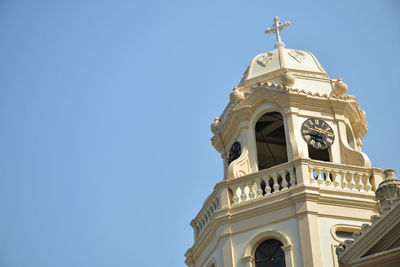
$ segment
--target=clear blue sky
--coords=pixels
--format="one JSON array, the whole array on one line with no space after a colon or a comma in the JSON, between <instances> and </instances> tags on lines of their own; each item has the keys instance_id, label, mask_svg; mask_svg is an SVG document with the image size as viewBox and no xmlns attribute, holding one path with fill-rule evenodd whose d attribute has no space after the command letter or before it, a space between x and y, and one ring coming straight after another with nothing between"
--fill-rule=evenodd
<instances>
[{"instance_id":1,"label":"clear blue sky","mask_svg":"<svg viewBox=\"0 0 400 267\"><path fill-rule=\"evenodd\" d=\"M370 130L364 140L364 148L375 167L400 169L399 151L400 113L400 1L93 1L15 1L1 0L0 8L0 267L184 266L184 253L193 243L193 235L189 224L216 183L222 179L222 161L210 143L211 134L209 127L213 119L223 111L231 91L252 58L259 53L273 49L274 37L264 35L264 29L271 26L274 15L293 24L283 32L282 38L288 48L304 49L313 52L332 78L342 77L349 86L349 93L356 96L366 111Z\"/></svg>"}]
</instances>

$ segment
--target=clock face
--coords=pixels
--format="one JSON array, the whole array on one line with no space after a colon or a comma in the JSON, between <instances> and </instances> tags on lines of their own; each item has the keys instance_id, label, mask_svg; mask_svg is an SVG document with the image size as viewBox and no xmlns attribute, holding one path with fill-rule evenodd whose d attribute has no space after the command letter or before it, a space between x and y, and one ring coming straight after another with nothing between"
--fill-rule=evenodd
<instances>
[{"instance_id":1,"label":"clock face","mask_svg":"<svg viewBox=\"0 0 400 267\"><path fill-rule=\"evenodd\" d=\"M241 153L241 144L239 142L235 142L232 146L229 154L228 161L228 165L233 161L240 157Z\"/></svg>"},{"instance_id":2,"label":"clock face","mask_svg":"<svg viewBox=\"0 0 400 267\"><path fill-rule=\"evenodd\" d=\"M332 145L334 141L335 135L332 129L328 123L323 120L314 118L308 118L303 124L301 128L301 132L304 139L307 143L315 148L320 149L326 149Z\"/></svg>"}]
</instances>

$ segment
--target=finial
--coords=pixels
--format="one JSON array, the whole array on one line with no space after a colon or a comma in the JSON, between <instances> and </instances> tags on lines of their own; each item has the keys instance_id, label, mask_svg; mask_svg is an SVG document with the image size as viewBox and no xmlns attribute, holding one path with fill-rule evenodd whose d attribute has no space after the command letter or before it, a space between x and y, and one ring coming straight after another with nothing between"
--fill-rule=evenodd
<instances>
[{"instance_id":1,"label":"finial","mask_svg":"<svg viewBox=\"0 0 400 267\"><path fill-rule=\"evenodd\" d=\"M211 124L211 127L210 127L213 134L215 135L219 132L221 128L220 119L221 118L217 117L213 120L215 121Z\"/></svg>"},{"instance_id":2,"label":"finial","mask_svg":"<svg viewBox=\"0 0 400 267\"><path fill-rule=\"evenodd\" d=\"M333 91L336 96L343 96L347 93L348 89L348 88L347 84L343 82L343 81L339 76L334 84Z\"/></svg>"},{"instance_id":3,"label":"finial","mask_svg":"<svg viewBox=\"0 0 400 267\"><path fill-rule=\"evenodd\" d=\"M239 90L237 86L236 85L233 89L233 91L230 95L230 99L235 106L237 104L244 99L244 93Z\"/></svg>"},{"instance_id":4,"label":"finial","mask_svg":"<svg viewBox=\"0 0 400 267\"><path fill-rule=\"evenodd\" d=\"M286 69L284 73L281 77L281 80L282 84L286 86L291 87L294 85L295 81L294 75L290 74Z\"/></svg>"},{"instance_id":5,"label":"finial","mask_svg":"<svg viewBox=\"0 0 400 267\"><path fill-rule=\"evenodd\" d=\"M385 178L379 185L375 193L381 204L381 211L383 211L389 209L393 202L400 199L400 180L396 177L395 170L393 169L386 169L384 172Z\"/></svg>"},{"instance_id":6,"label":"finial","mask_svg":"<svg viewBox=\"0 0 400 267\"><path fill-rule=\"evenodd\" d=\"M277 38L277 43L275 44L275 48L284 47L285 45L281 40L280 32L291 24L292 23L288 22L281 23L278 17L275 17L274 19L274 23L271 27L266 29L265 32L267 34L271 33L271 32L276 34Z\"/></svg>"}]
</instances>

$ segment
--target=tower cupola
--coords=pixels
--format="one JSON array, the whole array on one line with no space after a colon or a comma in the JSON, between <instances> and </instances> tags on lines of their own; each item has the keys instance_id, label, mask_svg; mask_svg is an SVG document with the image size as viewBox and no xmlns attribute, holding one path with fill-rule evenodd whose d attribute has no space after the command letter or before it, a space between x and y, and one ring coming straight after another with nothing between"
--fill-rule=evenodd
<instances>
[{"instance_id":1,"label":"tower cupola","mask_svg":"<svg viewBox=\"0 0 400 267\"><path fill-rule=\"evenodd\" d=\"M229 179L245 175L299 158L308 158L331 162L369 167L370 162L367 156L361 151L362 139L366 133L368 128L364 112L361 108L355 97L347 94L348 87L340 77L336 80L330 78L314 55L308 51L286 48L281 38L281 32L290 25L290 22L281 23L276 16L273 25L264 32L276 34L277 40L274 50L260 54L253 58L238 84L230 95L230 101L224 111L214 122L211 128L214 135L212 143L224 160L225 179ZM233 151L233 144L241 146L240 153Z\"/></svg>"},{"instance_id":2,"label":"tower cupola","mask_svg":"<svg viewBox=\"0 0 400 267\"><path fill-rule=\"evenodd\" d=\"M273 25L264 32L276 34L275 50L262 53L253 58L239 82L229 95L227 107L211 124L212 144L222 157L224 169L223 179L216 183L211 194L207 197L201 209L191 222L194 232L195 243L186 253L186 264L190 267L212 267L227 266L248 267L271 266L306 267L311 266L338 267L335 251L340 243L359 230L361 225L379 212L379 206L374 192L384 176L382 169L373 168L367 155L362 152L362 140L368 129L365 112L361 108L355 97L348 94L351 89L342 79L331 79L313 54L307 51L286 48L280 33L289 26L289 22L282 23L275 16ZM378 197L393 195L392 178L381 184ZM395 173L386 171L391 178Z\"/></svg>"}]
</instances>

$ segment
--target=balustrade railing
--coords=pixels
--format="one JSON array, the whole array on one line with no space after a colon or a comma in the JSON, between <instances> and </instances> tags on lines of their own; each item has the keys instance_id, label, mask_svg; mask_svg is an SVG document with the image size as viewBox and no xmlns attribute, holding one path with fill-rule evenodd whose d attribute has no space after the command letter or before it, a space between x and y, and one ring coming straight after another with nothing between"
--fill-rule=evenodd
<instances>
[{"instance_id":1,"label":"balustrade railing","mask_svg":"<svg viewBox=\"0 0 400 267\"><path fill-rule=\"evenodd\" d=\"M259 198L273 194L277 192L286 190L289 188L296 186L295 170L293 164L284 164L279 166L279 168L274 168L274 167L264 171L258 172L257 175L252 175L228 181L228 187L232 194L232 200L233 204L239 203L250 200Z\"/></svg>"},{"instance_id":2,"label":"balustrade railing","mask_svg":"<svg viewBox=\"0 0 400 267\"><path fill-rule=\"evenodd\" d=\"M320 164L320 167L315 164L310 164L309 167L310 180L310 184L335 188L340 189L356 191L364 192L368 192L372 191L372 186L370 180L371 175L369 170L345 169L338 166L322 166L325 164Z\"/></svg>"},{"instance_id":3,"label":"balustrade railing","mask_svg":"<svg viewBox=\"0 0 400 267\"><path fill-rule=\"evenodd\" d=\"M208 224L215 211L220 208L220 201L218 197L214 194L210 196L210 197L206 202L203 208L200 212L195 224L197 235L201 233Z\"/></svg>"},{"instance_id":4,"label":"balustrade railing","mask_svg":"<svg viewBox=\"0 0 400 267\"><path fill-rule=\"evenodd\" d=\"M214 191L205 202L202 208L192 223L195 232L196 239L200 235L209 224L216 211L223 207L235 206L240 203L258 199L266 198L272 195L289 190L301 184L315 186L322 188L330 188L338 190L343 190L363 192L373 192L374 189L371 184L371 169L361 167L338 164L307 159L300 159L275 166L268 169L230 180L224 180L217 184Z\"/></svg>"}]
</instances>

